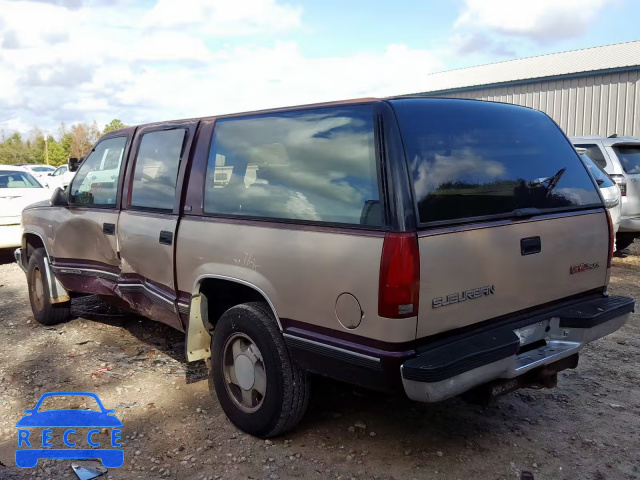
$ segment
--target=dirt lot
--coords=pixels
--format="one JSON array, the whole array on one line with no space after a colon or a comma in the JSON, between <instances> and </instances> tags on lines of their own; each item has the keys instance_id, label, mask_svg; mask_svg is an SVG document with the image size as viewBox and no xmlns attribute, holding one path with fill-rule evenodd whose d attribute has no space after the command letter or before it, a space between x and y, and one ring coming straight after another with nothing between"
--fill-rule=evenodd
<instances>
[{"instance_id":1,"label":"dirt lot","mask_svg":"<svg viewBox=\"0 0 640 480\"><path fill-rule=\"evenodd\" d=\"M152 478L192 479L219 478L276 479L280 478L355 479L501 479L518 478L524 469L533 472L536 479L640 479L640 315L636 313L622 330L594 343L583 352L578 369L563 373L555 390L525 390L502 398L496 405L484 408L454 400L435 405L416 404L402 398L364 391L326 380L315 381L312 405L299 429L273 441L262 441L240 433L228 422L217 403L209 394L204 364L185 363L183 335L163 325L102 307L93 297L78 299L73 308L79 318L49 329L34 323L27 298L25 276L6 254L0 260L0 479L25 478L75 478L68 460L41 461L35 469L16 469L13 456L17 443L16 421L48 390L83 390L96 392L108 408L114 408L123 423L124 467L110 470L101 478L125 479ZM636 244L632 257L615 260L610 292L640 298L640 250Z\"/></svg>"}]
</instances>

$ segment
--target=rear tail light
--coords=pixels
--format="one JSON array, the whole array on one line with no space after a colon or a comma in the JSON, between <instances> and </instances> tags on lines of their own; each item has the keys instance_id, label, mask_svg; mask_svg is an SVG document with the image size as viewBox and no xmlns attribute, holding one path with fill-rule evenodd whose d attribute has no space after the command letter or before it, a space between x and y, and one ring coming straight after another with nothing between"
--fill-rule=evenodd
<instances>
[{"instance_id":1,"label":"rear tail light","mask_svg":"<svg viewBox=\"0 0 640 480\"><path fill-rule=\"evenodd\" d=\"M611 269L613 262L614 249L615 241L615 236L614 227L611 215L608 209L606 212L607 216L608 223L609 237L609 251L607 267Z\"/></svg>"},{"instance_id":2,"label":"rear tail light","mask_svg":"<svg viewBox=\"0 0 640 480\"><path fill-rule=\"evenodd\" d=\"M379 285L379 308L378 313L380 317L393 318L404 318L418 315L418 307L420 276L419 253L416 234L400 233L386 233L382 251Z\"/></svg>"},{"instance_id":3,"label":"rear tail light","mask_svg":"<svg viewBox=\"0 0 640 480\"><path fill-rule=\"evenodd\" d=\"M613 174L615 175L610 175L610 176L615 183L619 186L621 192L621 196L626 196L627 192L627 184L626 179L623 175L617 174Z\"/></svg>"}]
</instances>

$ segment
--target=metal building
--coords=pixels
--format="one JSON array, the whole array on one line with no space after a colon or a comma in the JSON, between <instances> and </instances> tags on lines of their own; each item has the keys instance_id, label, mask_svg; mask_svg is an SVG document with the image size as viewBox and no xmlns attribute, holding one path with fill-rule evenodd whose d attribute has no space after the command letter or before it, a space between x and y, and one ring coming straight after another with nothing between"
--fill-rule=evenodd
<instances>
[{"instance_id":1,"label":"metal building","mask_svg":"<svg viewBox=\"0 0 640 480\"><path fill-rule=\"evenodd\" d=\"M640 138L640 41L624 43L539 56L432 74L427 76L423 95L480 99L518 104L541 110L551 116L569 136L590 135L631 135Z\"/></svg>"}]
</instances>

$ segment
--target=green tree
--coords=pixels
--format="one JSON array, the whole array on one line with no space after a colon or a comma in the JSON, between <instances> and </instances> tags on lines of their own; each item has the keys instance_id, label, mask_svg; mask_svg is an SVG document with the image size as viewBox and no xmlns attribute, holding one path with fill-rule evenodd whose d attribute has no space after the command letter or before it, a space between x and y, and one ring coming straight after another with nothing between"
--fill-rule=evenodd
<instances>
[{"instance_id":1,"label":"green tree","mask_svg":"<svg viewBox=\"0 0 640 480\"><path fill-rule=\"evenodd\" d=\"M127 128L127 125L124 125L121 120L117 119L113 119L111 122L106 125L103 131L103 134L109 133L109 132L123 128Z\"/></svg>"},{"instance_id":2,"label":"green tree","mask_svg":"<svg viewBox=\"0 0 640 480\"><path fill-rule=\"evenodd\" d=\"M48 144L49 152L49 161L51 165L61 165L66 163L69 156L68 152L61 143L58 142L53 139L51 139Z\"/></svg>"},{"instance_id":3,"label":"green tree","mask_svg":"<svg viewBox=\"0 0 640 480\"><path fill-rule=\"evenodd\" d=\"M29 163L29 149L27 144L22 140L22 136L17 132L8 137L4 137L4 133L2 136L2 140L0 143L0 164L14 164Z\"/></svg>"}]
</instances>

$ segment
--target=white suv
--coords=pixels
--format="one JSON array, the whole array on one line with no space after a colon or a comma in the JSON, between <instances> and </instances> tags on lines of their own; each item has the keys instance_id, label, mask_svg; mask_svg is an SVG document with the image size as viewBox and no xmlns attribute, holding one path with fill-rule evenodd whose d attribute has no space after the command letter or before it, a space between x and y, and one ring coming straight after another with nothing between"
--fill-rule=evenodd
<instances>
[{"instance_id":1,"label":"white suv","mask_svg":"<svg viewBox=\"0 0 640 480\"><path fill-rule=\"evenodd\" d=\"M622 198L622 216L619 230L616 237L617 249L622 250L632 244L635 238L640 237L640 139L633 137L620 137L613 135L609 137L594 136L570 137L574 146L583 148L587 150L587 155L597 164L603 168L620 187Z\"/></svg>"}]
</instances>

